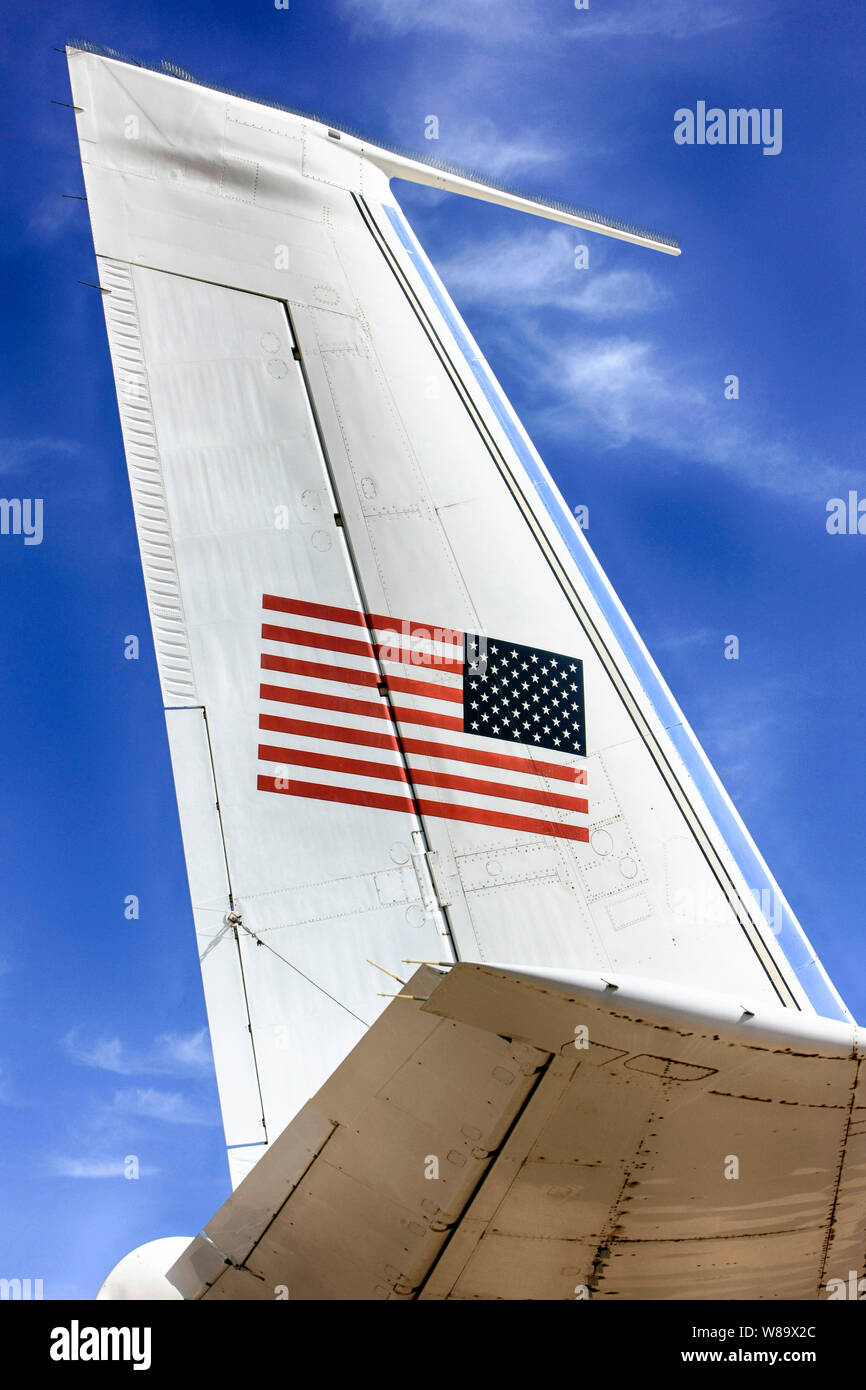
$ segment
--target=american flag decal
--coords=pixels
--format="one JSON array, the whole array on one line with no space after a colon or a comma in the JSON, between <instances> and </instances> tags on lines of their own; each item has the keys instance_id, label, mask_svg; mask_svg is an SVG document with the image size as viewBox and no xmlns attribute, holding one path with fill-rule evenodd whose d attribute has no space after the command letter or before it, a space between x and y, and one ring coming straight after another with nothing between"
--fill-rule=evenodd
<instances>
[{"instance_id":1,"label":"american flag decal","mask_svg":"<svg viewBox=\"0 0 866 1390\"><path fill-rule=\"evenodd\" d=\"M264 595L259 761L268 767L257 776L260 791L399 811L587 842L587 799L575 791L586 784L586 773L574 760L587 755L582 664L578 659L511 642L296 599Z\"/></svg>"}]
</instances>

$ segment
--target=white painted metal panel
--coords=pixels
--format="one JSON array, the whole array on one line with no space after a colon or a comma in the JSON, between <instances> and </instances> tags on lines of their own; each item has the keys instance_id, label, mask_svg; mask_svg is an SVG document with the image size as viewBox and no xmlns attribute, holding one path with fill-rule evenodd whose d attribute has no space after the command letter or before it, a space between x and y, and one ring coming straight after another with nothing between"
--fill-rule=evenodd
<instances>
[{"instance_id":1,"label":"white painted metal panel","mask_svg":"<svg viewBox=\"0 0 866 1390\"><path fill-rule=\"evenodd\" d=\"M138 482L135 497L148 590L163 686L169 699L191 707L170 712L174 769L202 954L202 967L233 1176L238 1179L267 1138L276 1135L348 1051L382 1006L380 978L367 960L443 954L440 933L425 910L412 860L414 816L266 794L258 789L261 697L262 594L302 595L353 609L359 605L284 308L276 300L161 272L109 262L102 266L111 301L123 299L123 319L112 302L109 321L117 361L131 331L146 370L150 475ZM160 611L171 600L172 630L159 631ZM124 421L133 458L138 438L135 419ZM230 909L240 921L225 925Z\"/></svg>"},{"instance_id":2,"label":"white painted metal panel","mask_svg":"<svg viewBox=\"0 0 866 1390\"><path fill-rule=\"evenodd\" d=\"M236 931L225 922L229 893L225 852L218 812L207 726L202 707L170 709L166 714L172 764L181 812L185 853L208 1016L210 1037L218 1080L226 1142L233 1154L237 1145L252 1145L257 1156L266 1139L253 1039L250 1030L242 966Z\"/></svg>"}]
</instances>

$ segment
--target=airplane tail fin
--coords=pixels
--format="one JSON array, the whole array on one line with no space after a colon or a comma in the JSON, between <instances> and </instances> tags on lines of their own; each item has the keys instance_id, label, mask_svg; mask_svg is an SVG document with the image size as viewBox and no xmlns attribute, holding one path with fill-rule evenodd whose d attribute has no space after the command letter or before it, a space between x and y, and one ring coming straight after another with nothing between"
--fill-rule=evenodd
<instances>
[{"instance_id":1,"label":"airplane tail fin","mask_svg":"<svg viewBox=\"0 0 866 1390\"><path fill-rule=\"evenodd\" d=\"M402 960L461 960L631 974L845 1019L846 1011L549 475L394 200L389 178L411 176L675 254L675 243L597 217L552 207L398 155L311 119L75 47L68 52L80 144L177 791L231 1166L236 1181L347 1054L382 1008L382 968L402 978Z\"/></svg>"}]
</instances>

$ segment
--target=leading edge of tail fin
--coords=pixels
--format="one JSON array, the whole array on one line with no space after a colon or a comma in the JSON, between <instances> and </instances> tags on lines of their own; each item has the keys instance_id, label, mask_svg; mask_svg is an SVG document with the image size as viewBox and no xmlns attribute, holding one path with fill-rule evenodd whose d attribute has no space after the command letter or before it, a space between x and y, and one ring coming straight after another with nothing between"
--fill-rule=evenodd
<instances>
[{"instance_id":1,"label":"leading edge of tail fin","mask_svg":"<svg viewBox=\"0 0 866 1390\"><path fill-rule=\"evenodd\" d=\"M382 209L396 237L452 337L464 363L522 465L556 532L593 596L630 667L666 731L748 885L763 920L793 968L817 1014L844 1020L853 1019L682 711L546 467L395 198Z\"/></svg>"}]
</instances>

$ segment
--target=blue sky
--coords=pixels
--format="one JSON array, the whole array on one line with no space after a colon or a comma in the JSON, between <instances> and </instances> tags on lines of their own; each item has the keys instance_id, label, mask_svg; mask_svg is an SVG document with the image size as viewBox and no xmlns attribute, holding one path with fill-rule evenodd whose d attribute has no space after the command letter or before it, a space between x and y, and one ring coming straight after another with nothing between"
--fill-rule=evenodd
<instances>
[{"instance_id":1,"label":"blue sky","mask_svg":"<svg viewBox=\"0 0 866 1390\"><path fill-rule=\"evenodd\" d=\"M360 127L372 135L674 234L685 248L679 260L421 188L395 185L397 196L569 503L589 506L589 539L851 1010L866 1019L864 699L866 644L858 603L866 570L866 536L827 535L827 499L866 489L863 448L864 17L849 4L596 0L583 12L564 0L291 0L287 11L266 3L71 3L61 12L23 6L8 15L2 40L5 101L3 240L6 359L0 489L5 497L44 498L43 543L0 535L3 768L0 835L6 888L0 935L0 1277L44 1278L46 1297L89 1297L120 1255L147 1239L199 1230L229 1190L173 789L99 294L76 282L96 279L86 205L60 196L83 191L71 111L64 57L52 49L79 35L154 63L166 57L203 78ZM783 109L783 149L676 145L673 112L698 103ZM141 660L123 660L123 638L140 635ZM723 660L726 635L740 637L740 660ZM590 246L589 268L574 268L574 245ZM138 921L123 917L127 894L141 899ZM739 376L740 399L724 399L724 378ZM121 1176L125 1156L137 1156L140 1178ZM424 140L427 116L439 118L439 141Z\"/></svg>"}]
</instances>

